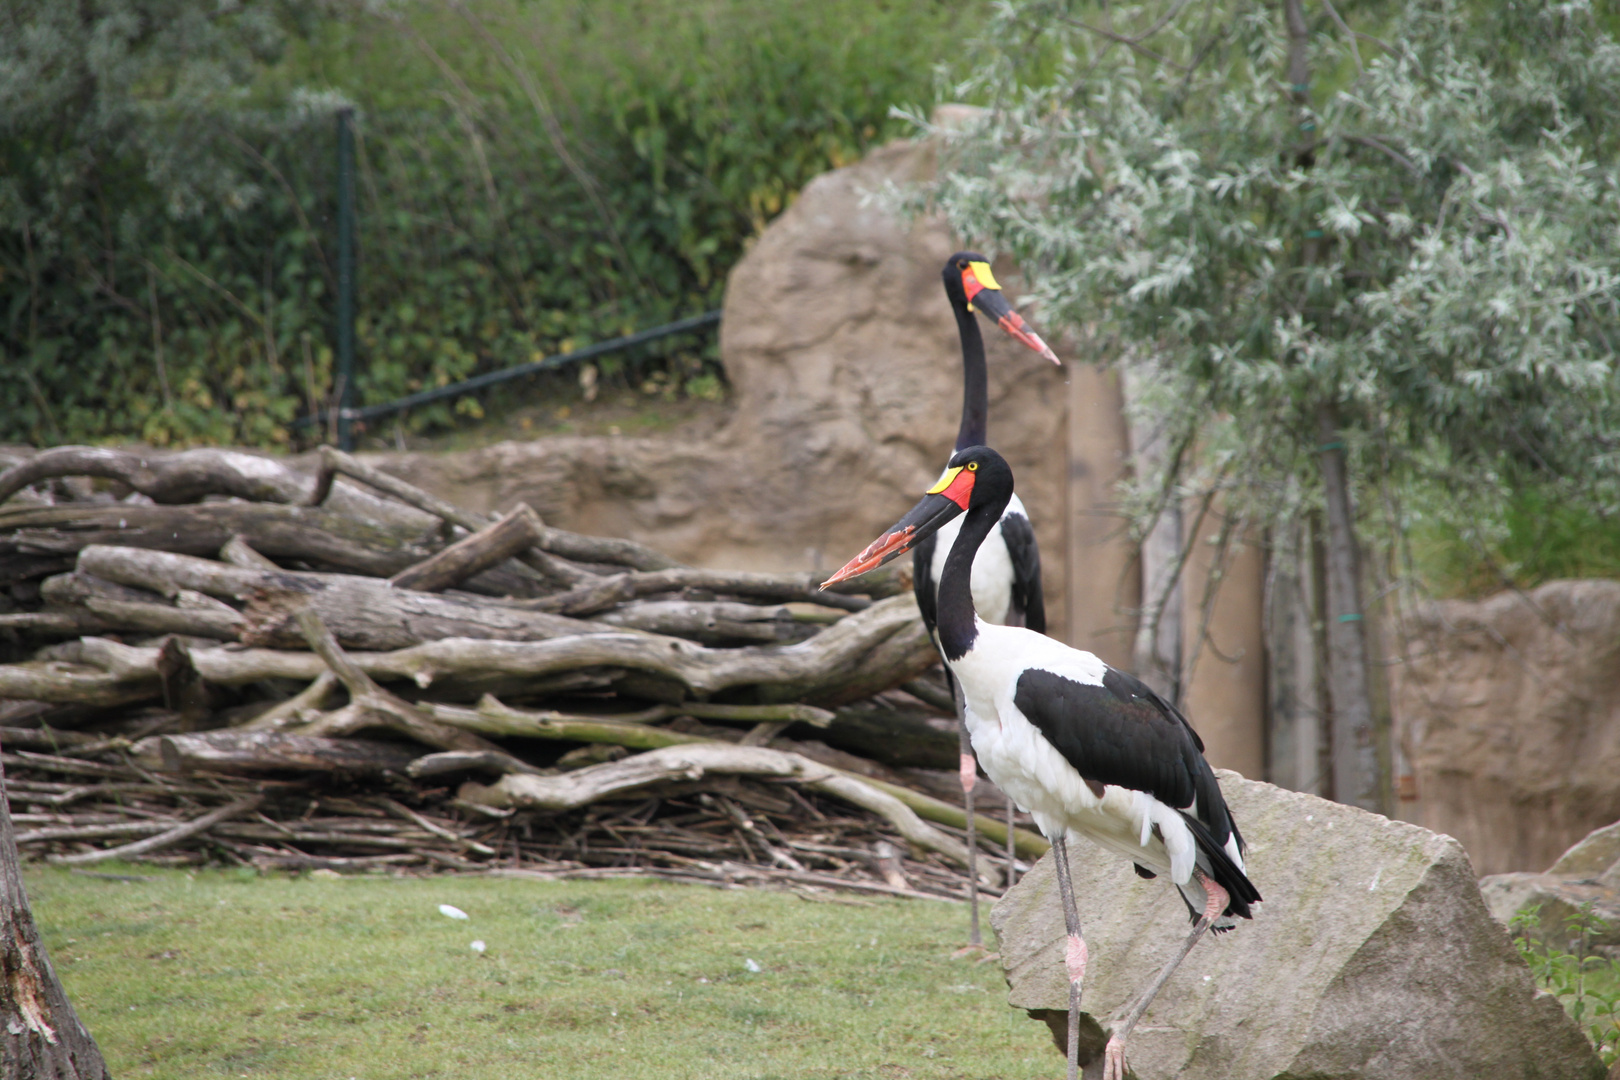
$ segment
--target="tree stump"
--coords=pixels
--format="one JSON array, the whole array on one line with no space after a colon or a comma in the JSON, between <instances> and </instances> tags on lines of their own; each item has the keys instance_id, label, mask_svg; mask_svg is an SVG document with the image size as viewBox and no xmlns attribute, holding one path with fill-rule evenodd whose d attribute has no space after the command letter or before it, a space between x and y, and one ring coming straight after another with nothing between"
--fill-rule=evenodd
<instances>
[{"instance_id":1,"label":"tree stump","mask_svg":"<svg viewBox=\"0 0 1620 1080\"><path fill-rule=\"evenodd\" d=\"M109 1073L95 1042L76 1015L50 963L31 913L23 884L13 827L6 796L3 768L0 768L0 977L0 1015L4 1028L0 1035L0 1075L9 1080L108 1080Z\"/></svg>"}]
</instances>

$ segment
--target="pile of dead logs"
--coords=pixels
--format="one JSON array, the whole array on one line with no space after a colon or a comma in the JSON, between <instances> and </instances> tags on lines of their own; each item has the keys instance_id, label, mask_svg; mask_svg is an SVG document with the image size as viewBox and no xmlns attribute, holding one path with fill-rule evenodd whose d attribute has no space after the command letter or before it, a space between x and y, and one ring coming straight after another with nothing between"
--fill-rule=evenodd
<instances>
[{"instance_id":1,"label":"pile of dead logs","mask_svg":"<svg viewBox=\"0 0 1620 1080\"><path fill-rule=\"evenodd\" d=\"M410 867L590 876L638 873L723 884L763 883L959 895L966 858L950 702L908 589L895 573L852 584L864 592L822 592L811 576L687 568L638 543L550 528L526 505L495 519L459 508L343 453L323 449L310 476L267 458L211 449L155 457L92 447L0 456L0 618L0 730L17 838L25 855L82 864L107 858L341 870ZM986 846L1030 858L1046 846L1035 835L980 821ZM980 858L981 878L995 886L997 860Z\"/></svg>"}]
</instances>

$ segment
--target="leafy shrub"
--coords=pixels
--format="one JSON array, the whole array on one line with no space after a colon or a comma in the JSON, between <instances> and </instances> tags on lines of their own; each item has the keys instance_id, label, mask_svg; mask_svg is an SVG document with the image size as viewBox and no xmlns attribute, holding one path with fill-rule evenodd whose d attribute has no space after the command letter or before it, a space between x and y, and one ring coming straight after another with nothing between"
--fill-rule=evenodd
<instances>
[{"instance_id":1,"label":"leafy shrub","mask_svg":"<svg viewBox=\"0 0 1620 1080\"><path fill-rule=\"evenodd\" d=\"M1432 594L1445 597L1481 597L1508 587L1528 589L1555 579L1603 577L1620 579L1620 516L1577 481L1552 479L1523 469L1508 469L1498 476L1494 485L1467 484L1447 489L1443 471L1410 484L1412 527L1404 539L1410 547L1415 575Z\"/></svg>"},{"instance_id":2,"label":"leafy shrub","mask_svg":"<svg viewBox=\"0 0 1620 1080\"><path fill-rule=\"evenodd\" d=\"M1607 1067L1620 1060L1620 962L1592 952L1591 941L1609 930L1608 924L1593 913L1590 903L1565 919L1565 929L1571 951L1566 951L1540 936L1539 905L1516 913L1510 924L1521 956L1526 960L1539 987L1555 995L1593 1043Z\"/></svg>"},{"instance_id":3,"label":"leafy shrub","mask_svg":"<svg viewBox=\"0 0 1620 1080\"><path fill-rule=\"evenodd\" d=\"M0 440L289 443L294 418L331 400L335 109L357 109L360 249L357 400L375 402L577 347L719 305L726 274L760 230L810 179L895 133L890 104L926 96L932 62L973 7L934 2L757 5L738 0L479 0L459 10L428 3L339 6L304 0L251 0L222 10L210 0L132 0L114 10L23 0L0 11L0 357ZM722 387L712 334L664 341L655 353L604 358L602 378L713 398ZM418 409L406 421L416 429L482 413L476 398Z\"/></svg>"}]
</instances>

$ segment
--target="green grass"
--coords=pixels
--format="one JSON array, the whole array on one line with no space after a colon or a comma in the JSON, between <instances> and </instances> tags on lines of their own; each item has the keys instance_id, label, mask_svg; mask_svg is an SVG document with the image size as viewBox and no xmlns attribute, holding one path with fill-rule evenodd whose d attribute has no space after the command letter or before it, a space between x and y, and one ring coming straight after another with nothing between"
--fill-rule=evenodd
<instances>
[{"instance_id":1,"label":"green grass","mask_svg":"<svg viewBox=\"0 0 1620 1080\"><path fill-rule=\"evenodd\" d=\"M118 1077L423 1077L692 1078L1027 1077L1050 1074L1057 1060L1044 1026L1007 1007L999 965L952 957L965 935L966 912L960 905L903 901L811 902L786 894L627 882L553 883L489 879L261 878L248 873L131 870L154 878L127 884L32 867L26 884L50 954L72 1000ZM439 914L443 902L472 915L464 922ZM481 957L468 948L475 938L488 943Z\"/></svg>"}]
</instances>

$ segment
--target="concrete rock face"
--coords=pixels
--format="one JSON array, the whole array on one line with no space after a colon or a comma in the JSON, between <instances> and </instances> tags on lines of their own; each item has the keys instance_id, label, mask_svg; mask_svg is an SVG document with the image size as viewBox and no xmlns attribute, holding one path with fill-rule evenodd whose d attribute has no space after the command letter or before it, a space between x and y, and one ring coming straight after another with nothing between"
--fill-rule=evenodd
<instances>
[{"instance_id":1,"label":"concrete rock face","mask_svg":"<svg viewBox=\"0 0 1620 1080\"><path fill-rule=\"evenodd\" d=\"M1142 1080L1261 1080L1469 1080L1484 1076L1568 1080L1603 1077L1603 1064L1554 998L1535 990L1528 970L1482 901L1467 855L1456 841L1427 830L1220 771L1221 786L1250 845L1249 873L1267 900L1231 933L1200 942L1138 1025L1127 1048L1131 1070ZM1106 1028L1180 944L1189 928L1187 911L1171 885L1137 879L1128 863L1081 840L1071 842L1075 889L1091 959L1082 1006ZM1049 856L995 905L992 915L1014 1008L1061 1011L1067 1008L1063 921Z\"/></svg>"},{"instance_id":2,"label":"concrete rock face","mask_svg":"<svg viewBox=\"0 0 1620 1080\"><path fill-rule=\"evenodd\" d=\"M1487 876L1480 881L1480 890L1492 915L1505 927L1522 908L1538 906L1539 936L1563 949L1567 947L1566 919L1578 914L1583 905L1592 904L1592 913L1607 922L1609 929L1588 941L1597 951L1620 957L1620 821L1593 832L1566 852L1544 873L1517 872Z\"/></svg>"},{"instance_id":3,"label":"concrete rock face","mask_svg":"<svg viewBox=\"0 0 1620 1080\"><path fill-rule=\"evenodd\" d=\"M1525 595L1506 593L1477 602L1451 601L1434 604L1412 621L1407 656L1396 681L1397 735L1416 773L1418 801L1401 816L1460 839L1481 874L1541 870L1591 830L1620 819L1620 581L1581 580L1550 582Z\"/></svg>"},{"instance_id":4,"label":"concrete rock face","mask_svg":"<svg viewBox=\"0 0 1620 1080\"><path fill-rule=\"evenodd\" d=\"M934 150L928 143L897 142L811 182L733 270L727 288L720 354L733 389L728 417L717 430L690 429L659 437L555 437L448 455L371 455L376 464L461 504L495 511L526 500L550 523L578 531L634 538L690 564L768 570L835 569L914 504L950 457L961 406L961 356L956 327L939 275L945 259L959 246L941 222L926 219L907 227L872 198L888 185L924 180L933 173ZM1046 556L1043 567L1049 624L1064 626L1062 530L1066 403L1062 373L981 319L989 354L991 438L1012 464ZM1004 286L1017 290L1010 268L996 266Z\"/></svg>"}]
</instances>

